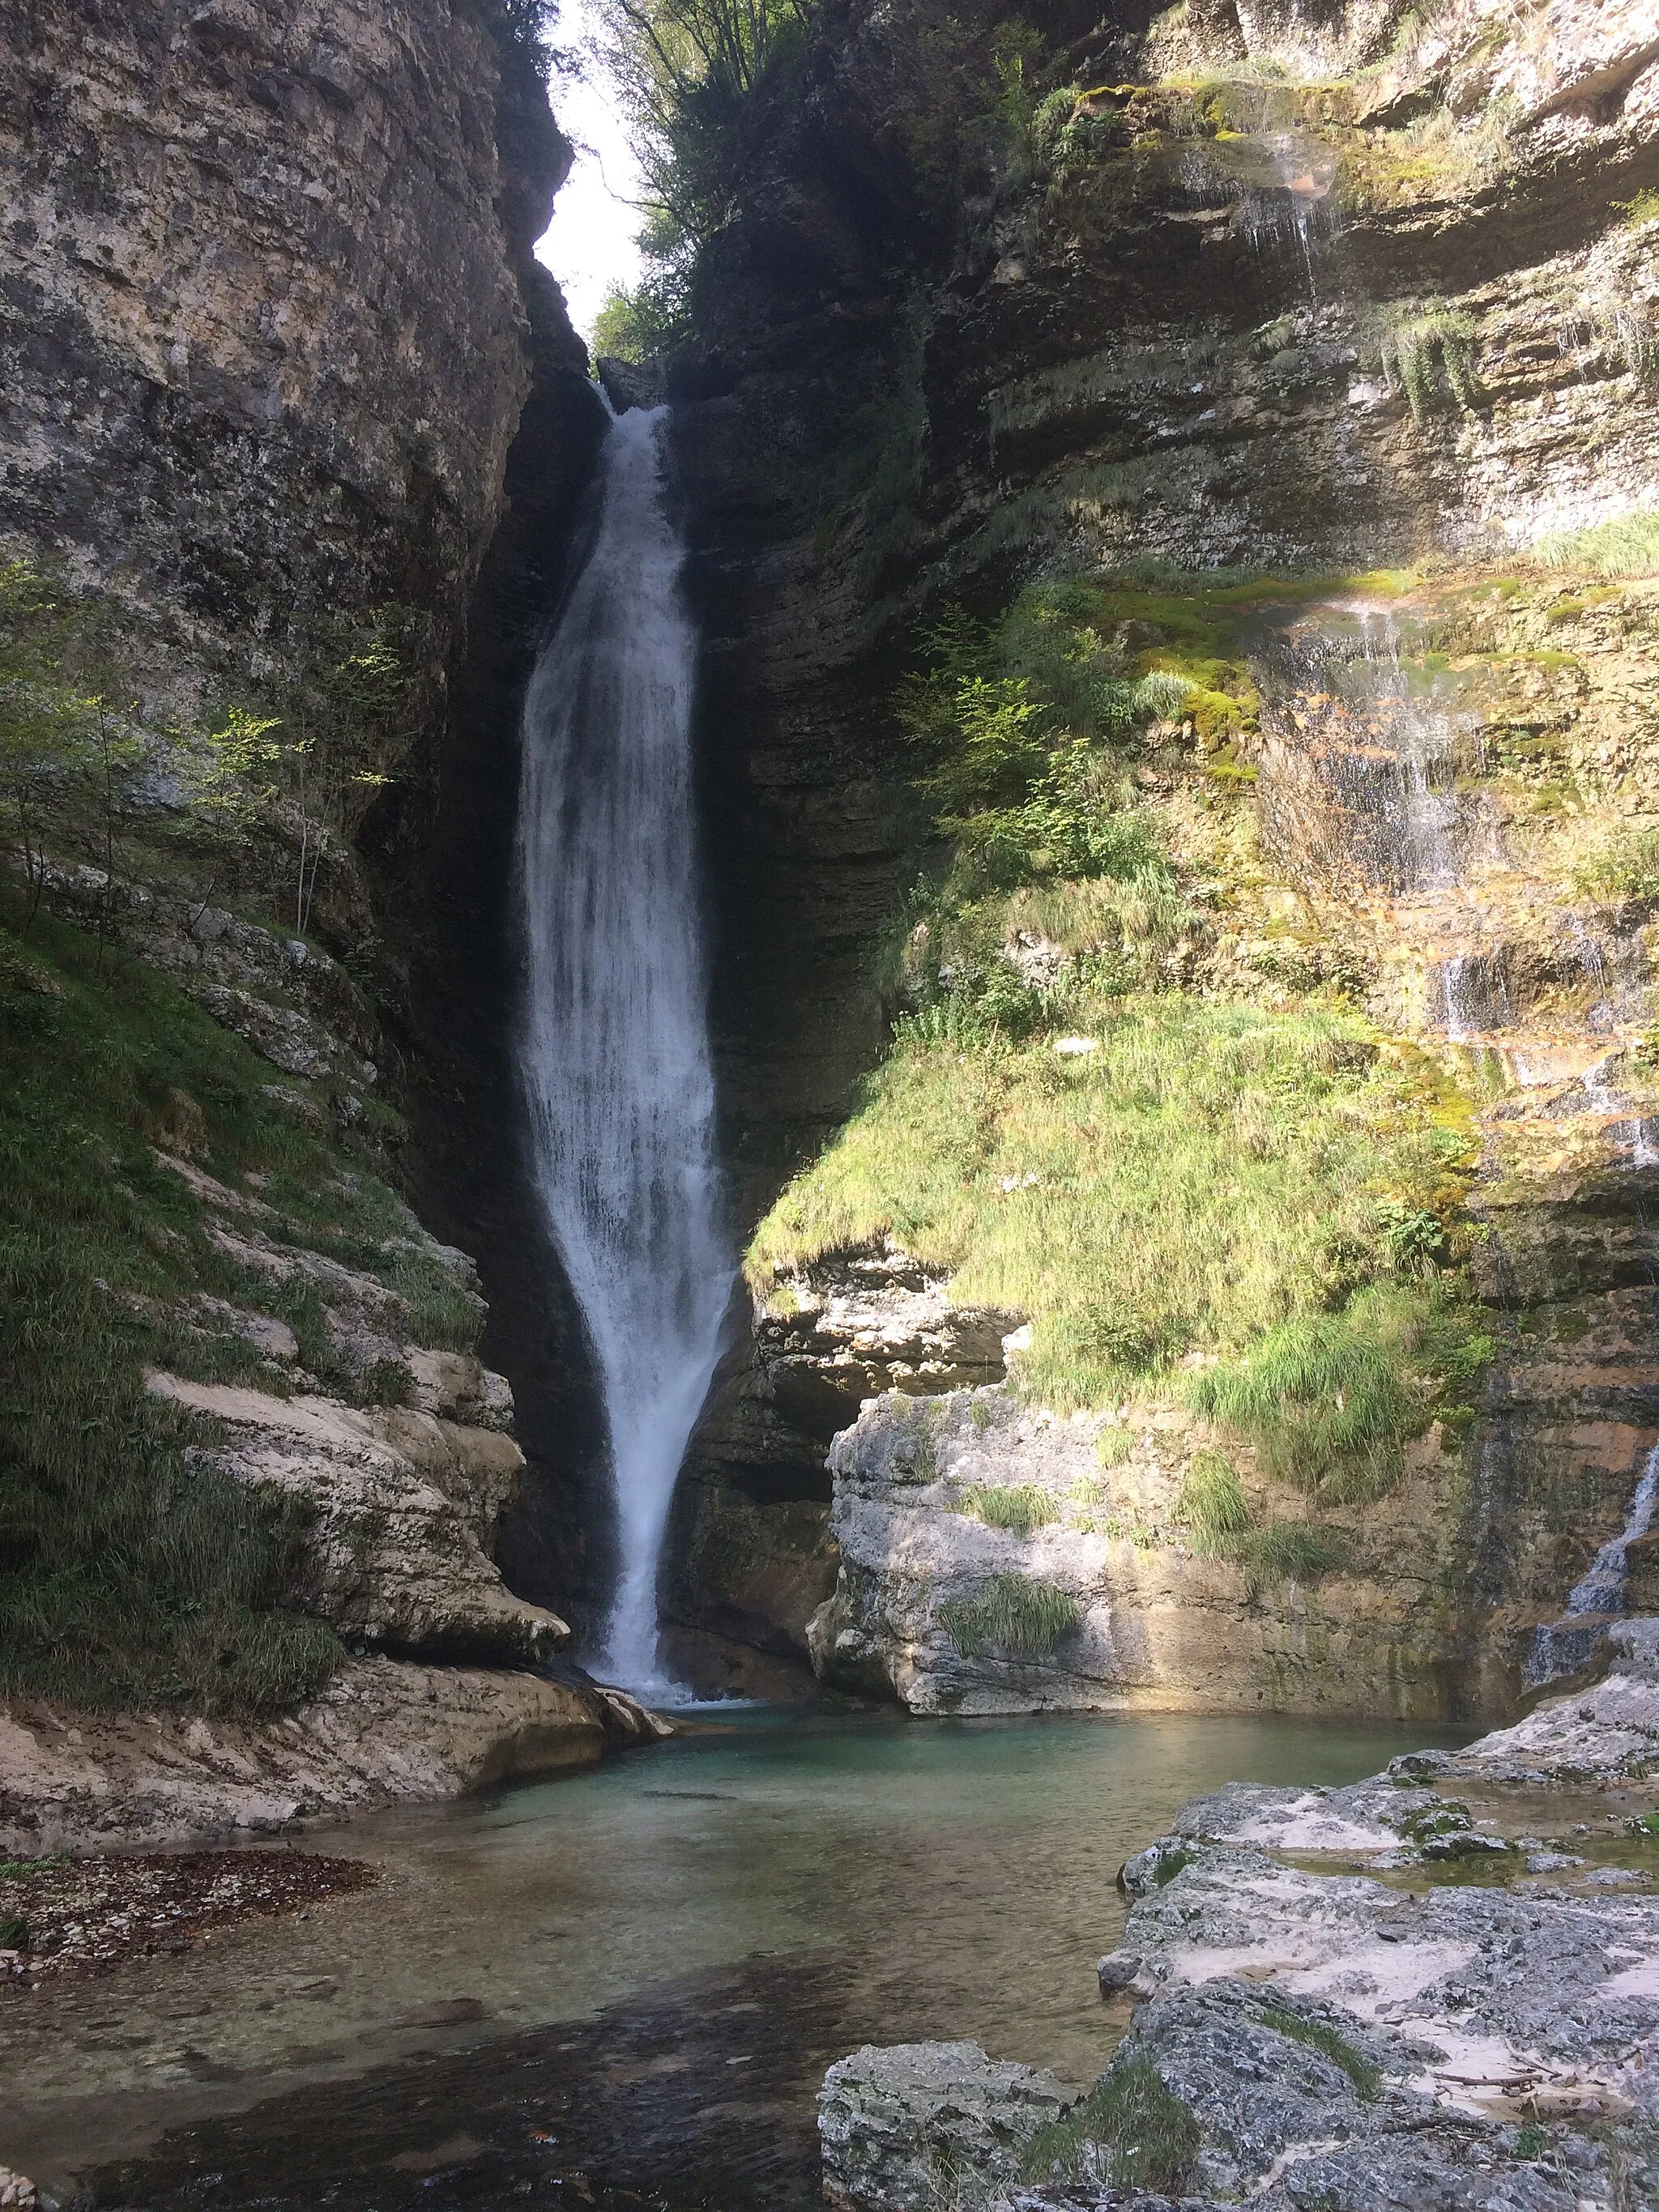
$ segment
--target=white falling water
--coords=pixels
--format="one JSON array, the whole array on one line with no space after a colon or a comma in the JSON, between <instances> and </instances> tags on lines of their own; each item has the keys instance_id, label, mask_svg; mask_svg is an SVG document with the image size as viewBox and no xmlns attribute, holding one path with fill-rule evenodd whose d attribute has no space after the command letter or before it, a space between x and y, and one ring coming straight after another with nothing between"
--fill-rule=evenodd
<instances>
[{"instance_id":1,"label":"white falling water","mask_svg":"<svg viewBox=\"0 0 1659 2212\"><path fill-rule=\"evenodd\" d=\"M1547 1682L1587 1660L1598 1638L1594 1629L1575 1629L1574 1623L1592 1617L1617 1617L1624 1613L1628 1582L1628 1552L1631 1546L1651 1529L1659 1505L1659 1445L1648 1455L1625 1528L1598 1551L1585 1575L1567 1595L1563 1621L1538 1627L1525 1671L1527 1681L1534 1686Z\"/></svg>"},{"instance_id":2,"label":"white falling water","mask_svg":"<svg viewBox=\"0 0 1659 2212\"><path fill-rule=\"evenodd\" d=\"M528 951L528 991L521 1045L538 1191L586 1323L603 1392L618 1513L620 1575L601 1663L617 1680L658 1692L656 1575L669 1504L686 1444L711 1378L735 1267L721 1219L713 1151L714 1097L696 884L690 744L696 638L681 593L682 548L665 508L660 432L666 410L629 410L612 423L602 456L602 507L592 550L533 672L524 706L518 860Z\"/></svg>"}]
</instances>

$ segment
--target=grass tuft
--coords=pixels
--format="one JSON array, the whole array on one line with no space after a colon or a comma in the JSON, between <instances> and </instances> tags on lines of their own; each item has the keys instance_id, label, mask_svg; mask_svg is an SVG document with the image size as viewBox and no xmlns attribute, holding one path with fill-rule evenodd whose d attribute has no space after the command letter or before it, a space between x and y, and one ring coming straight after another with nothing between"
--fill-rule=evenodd
<instances>
[{"instance_id":1,"label":"grass tuft","mask_svg":"<svg viewBox=\"0 0 1659 2212\"><path fill-rule=\"evenodd\" d=\"M1051 1656L1061 1641L1081 1626L1082 1610L1075 1597L1034 1578L1013 1573L992 1578L974 1600L948 1601L939 1608L939 1620L959 1656L970 1659L992 1649L1012 1658L1041 1659Z\"/></svg>"},{"instance_id":2,"label":"grass tuft","mask_svg":"<svg viewBox=\"0 0 1659 2212\"><path fill-rule=\"evenodd\" d=\"M1176 2195L1189 2179L1200 2145L1199 2129L1189 2109L1170 2092L1150 2055L1119 2060L1065 2119L1036 2130L1023 2160L1024 2178L1030 2182L1085 2182Z\"/></svg>"},{"instance_id":3,"label":"grass tuft","mask_svg":"<svg viewBox=\"0 0 1659 2212\"><path fill-rule=\"evenodd\" d=\"M1201 1556L1216 1556L1251 1527L1253 1517L1235 1468L1220 1454L1202 1449L1194 1454L1183 1478L1179 1498L1179 1510L1193 1532L1195 1548Z\"/></svg>"},{"instance_id":4,"label":"grass tuft","mask_svg":"<svg viewBox=\"0 0 1659 2212\"><path fill-rule=\"evenodd\" d=\"M1025 1536L1056 1518L1054 1502L1048 1492L1035 1484L1007 1486L975 1486L965 1490L956 1510L991 1527Z\"/></svg>"},{"instance_id":5,"label":"grass tuft","mask_svg":"<svg viewBox=\"0 0 1659 2212\"><path fill-rule=\"evenodd\" d=\"M1383 2079L1381 2070L1333 2027L1273 2004L1263 2005L1259 2016L1263 2025L1277 2033L1321 2052L1346 2074L1362 2101L1374 2102L1380 2094Z\"/></svg>"},{"instance_id":6,"label":"grass tuft","mask_svg":"<svg viewBox=\"0 0 1659 2212\"><path fill-rule=\"evenodd\" d=\"M1200 1371L1185 1386L1188 1402L1254 1443L1267 1472L1339 1505L1384 1495L1399 1478L1405 1442L1423 1433L1459 1386L1470 1382L1492 1352L1490 1340L1478 1334L1466 1309L1428 1286L1367 1290L1339 1315L1306 1315L1272 1330L1244 1358Z\"/></svg>"},{"instance_id":7,"label":"grass tuft","mask_svg":"<svg viewBox=\"0 0 1659 2212\"><path fill-rule=\"evenodd\" d=\"M1617 577L1646 577L1659 574L1659 510L1635 513L1578 532L1552 536L1540 539L1534 549L1537 557L1551 567Z\"/></svg>"},{"instance_id":8,"label":"grass tuft","mask_svg":"<svg viewBox=\"0 0 1659 2212\"><path fill-rule=\"evenodd\" d=\"M1313 1522L1273 1520L1231 1540L1229 1553L1241 1563L1253 1584L1281 1580L1310 1582L1346 1564L1350 1544L1341 1531Z\"/></svg>"}]
</instances>

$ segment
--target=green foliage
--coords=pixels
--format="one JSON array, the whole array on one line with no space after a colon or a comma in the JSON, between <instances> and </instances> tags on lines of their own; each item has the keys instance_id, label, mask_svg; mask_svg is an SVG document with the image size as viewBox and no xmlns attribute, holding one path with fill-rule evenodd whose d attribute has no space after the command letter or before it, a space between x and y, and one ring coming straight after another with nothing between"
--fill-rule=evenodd
<instances>
[{"instance_id":1,"label":"green foliage","mask_svg":"<svg viewBox=\"0 0 1659 2212\"><path fill-rule=\"evenodd\" d=\"M1267 1471L1339 1505L1381 1496L1400 1476L1403 1445L1468 1390L1493 1353L1492 1340L1478 1331L1470 1309L1434 1291L1377 1286L1359 1293L1339 1313L1309 1313L1272 1330L1243 1357L1199 1371L1186 1384L1188 1402L1255 1444Z\"/></svg>"},{"instance_id":2,"label":"green foliage","mask_svg":"<svg viewBox=\"0 0 1659 2212\"><path fill-rule=\"evenodd\" d=\"M1200 2132L1192 2113L1167 2088L1152 2057L1121 2055L1092 2091L1061 2121L1042 2127L1033 2136L1024 2158L1024 2177L1033 2183L1088 2181L1124 2190L1143 2190L1172 2197L1182 2193L1200 2148Z\"/></svg>"},{"instance_id":3,"label":"green foliage","mask_svg":"<svg viewBox=\"0 0 1659 2212\"><path fill-rule=\"evenodd\" d=\"M208 717L158 726L146 718L118 665L107 611L21 562L0 568L0 834L21 858L33 916L51 866L65 859L95 866L106 877L112 906L119 879L140 872L179 881L205 902L233 878L244 891L258 872L252 856L261 840L283 850L279 897L295 928L304 930L329 841L351 827L407 748L415 708L423 624L410 609L388 605L362 618L336 613L320 619L295 645L287 688L264 708L232 702Z\"/></svg>"},{"instance_id":4,"label":"green foliage","mask_svg":"<svg viewBox=\"0 0 1659 2212\"><path fill-rule=\"evenodd\" d=\"M1127 1428L1109 1425L1102 1429L1096 1440L1096 1455L1098 1464L1103 1468L1110 1469L1124 1464L1133 1455L1135 1442L1133 1434Z\"/></svg>"},{"instance_id":5,"label":"green foliage","mask_svg":"<svg viewBox=\"0 0 1659 2212\"><path fill-rule=\"evenodd\" d=\"M1076 1598L1039 1580L1016 1574L993 1577L973 1600L949 1601L939 1607L939 1620L958 1655L967 1659L993 1650L1011 1658L1041 1660L1051 1656L1060 1642L1081 1626L1082 1610Z\"/></svg>"},{"instance_id":6,"label":"green foliage","mask_svg":"<svg viewBox=\"0 0 1659 2212\"><path fill-rule=\"evenodd\" d=\"M1025 1536L1056 1518L1054 1502L1047 1492L1035 1485L1002 1486L975 1486L964 1490L957 1510L989 1526Z\"/></svg>"},{"instance_id":7,"label":"green foliage","mask_svg":"<svg viewBox=\"0 0 1659 2212\"><path fill-rule=\"evenodd\" d=\"M1402 315L1384 325L1379 334L1379 351L1384 371L1392 384L1396 379L1406 394L1414 421L1420 424L1445 398L1470 411L1479 404L1478 333L1469 319L1449 309L1435 307Z\"/></svg>"},{"instance_id":8,"label":"green foliage","mask_svg":"<svg viewBox=\"0 0 1659 2212\"><path fill-rule=\"evenodd\" d=\"M1349 1544L1341 1531L1312 1522L1276 1519L1231 1539L1226 1553L1242 1565L1253 1587L1282 1580L1310 1582L1347 1564Z\"/></svg>"},{"instance_id":9,"label":"green foliage","mask_svg":"<svg viewBox=\"0 0 1659 2212\"><path fill-rule=\"evenodd\" d=\"M1659 510L1636 513L1575 532L1551 536L1540 540L1534 550L1538 558L1553 567L1616 577L1644 577L1659 574Z\"/></svg>"},{"instance_id":10,"label":"green foliage","mask_svg":"<svg viewBox=\"0 0 1659 2212\"><path fill-rule=\"evenodd\" d=\"M1347 2075L1362 2102L1375 2102L1380 2094L1383 2079L1381 2070L1346 2039L1328 2023L1271 2003L1263 2005L1259 2016L1263 2025L1277 2033L1322 2053Z\"/></svg>"},{"instance_id":11,"label":"green foliage","mask_svg":"<svg viewBox=\"0 0 1659 2212\"><path fill-rule=\"evenodd\" d=\"M476 1312L433 1260L407 1249L408 1212L380 1182L270 1097L266 1065L161 976L42 915L30 945L0 930L0 1692L53 1695L86 1705L181 1703L211 1711L269 1710L291 1702L326 1680L340 1656L331 1630L283 1608L306 1520L297 1500L246 1486L202 1454L203 1425L143 1388L146 1367L280 1389L248 1345L193 1304L201 1291L289 1320L301 1332L307 1361L331 1358L325 1335L302 1294L242 1268L209 1242L194 1195L151 1152L187 1123L201 1164L233 1188L257 1170L276 1232L418 1294L423 1340L465 1346L476 1332Z\"/></svg>"},{"instance_id":12,"label":"green foliage","mask_svg":"<svg viewBox=\"0 0 1659 2212\"><path fill-rule=\"evenodd\" d=\"M1587 842L1571 869L1570 878L1573 889L1583 896L1607 901L1659 899L1659 825L1648 821L1616 821L1607 825L1601 835Z\"/></svg>"},{"instance_id":13,"label":"green foliage","mask_svg":"<svg viewBox=\"0 0 1659 2212\"><path fill-rule=\"evenodd\" d=\"M747 1263L757 1292L819 1257L895 1236L926 1265L954 1273L954 1296L1030 1316L1033 1344L1019 1362L1020 1387L1060 1407L1112 1404L1196 1346L1235 1354L1296 1316L1321 1316L1353 1285L1394 1271L1376 1200L1386 1193L1417 1207L1433 1205L1443 1167L1439 1135L1405 1075L1376 1058L1364 1023L1333 1009L1286 1015L1176 996L1083 1002L1098 1049L1066 1061L1045 1043L929 1036L921 1023L901 1029L892 1057L870 1081L867 1103L818 1162L789 1186L757 1231Z\"/></svg>"},{"instance_id":14,"label":"green foliage","mask_svg":"<svg viewBox=\"0 0 1659 2212\"><path fill-rule=\"evenodd\" d=\"M656 270L647 283L683 294L696 248L728 221L746 185L746 122L757 94L799 58L812 0L600 0L599 13L611 68L629 114L647 182L651 216L641 241Z\"/></svg>"},{"instance_id":15,"label":"green foliage","mask_svg":"<svg viewBox=\"0 0 1659 2212\"><path fill-rule=\"evenodd\" d=\"M1625 216L1627 225L1632 228L1659 222L1659 191L1644 189L1637 193L1632 200L1618 204Z\"/></svg>"},{"instance_id":16,"label":"green foliage","mask_svg":"<svg viewBox=\"0 0 1659 2212\"><path fill-rule=\"evenodd\" d=\"M1182 1480L1178 1504L1181 1515L1193 1532L1195 1548L1201 1556L1215 1556L1252 1525L1253 1516L1236 1470L1221 1455L1205 1449L1194 1453Z\"/></svg>"},{"instance_id":17,"label":"green foliage","mask_svg":"<svg viewBox=\"0 0 1659 2212\"><path fill-rule=\"evenodd\" d=\"M686 335L684 284L681 274L666 265L649 274L631 289L612 286L595 318L591 349L596 358L613 357L638 364L670 352Z\"/></svg>"},{"instance_id":18,"label":"green foliage","mask_svg":"<svg viewBox=\"0 0 1659 2212\"><path fill-rule=\"evenodd\" d=\"M1543 2158L1549 2148L1549 2138L1545 2130L1536 2122L1524 2122L1517 2130L1514 2154L1519 2160L1532 2161Z\"/></svg>"}]
</instances>

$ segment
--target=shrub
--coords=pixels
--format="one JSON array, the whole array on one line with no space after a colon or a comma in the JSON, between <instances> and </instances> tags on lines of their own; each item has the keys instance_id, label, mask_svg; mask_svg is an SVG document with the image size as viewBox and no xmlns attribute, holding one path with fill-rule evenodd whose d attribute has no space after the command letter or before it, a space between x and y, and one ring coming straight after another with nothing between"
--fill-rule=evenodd
<instances>
[{"instance_id":1,"label":"shrub","mask_svg":"<svg viewBox=\"0 0 1659 2212\"><path fill-rule=\"evenodd\" d=\"M1087 2182L1174 2196L1182 2192L1200 2148L1200 2132L1191 2112L1168 2090L1151 2056L1121 2057L1065 2119L1036 2130L1023 2159L1024 2179L1033 2182Z\"/></svg>"},{"instance_id":2,"label":"shrub","mask_svg":"<svg viewBox=\"0 0 1659 2212\"><path fill-rule=\"evenodd\" d=\"M1010 1657L1039 1659L1050 1657L1060 1642L1081 1626L1082 1610L1075 1597L1034 1578L1012 1574L993 1577L973 1600L948 1601L939 1608L939 1619L959 1656L968 1659L994 1649Z\"/></svg>"},{"instance_id":3,"label":"shrub","mask_svg":"<svg viewBox=\"0 0 1659 2212\"><path fill-rule=\"evenodd\" d=\"M1035 1484L1000 1487L976 1486L965 1490L957 1510L992 1527L1026 1536L1055 1518L1054 1502L1048 1493Z\"/></svg>"}]
</instances>

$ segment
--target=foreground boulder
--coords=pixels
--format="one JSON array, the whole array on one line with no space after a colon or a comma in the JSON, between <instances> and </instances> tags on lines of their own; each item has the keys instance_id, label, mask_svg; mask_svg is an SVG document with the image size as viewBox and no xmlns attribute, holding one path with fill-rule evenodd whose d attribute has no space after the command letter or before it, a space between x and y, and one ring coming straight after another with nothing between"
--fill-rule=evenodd
<instances>
[{"instance_id":1,"label":"foreground boulder","mask_svg":"<svg viewBox=\"0 0 1659 2212\"><path fill-rule=\"evenodd\" d=\"M992 2060L976 2043L961 2042L865 2047L830 2068L819 2096L819 2116L825 2195L835 2204L869 2212L909 2212L969 2187L983 2191L1018 2179L1030 2144L1038 2130L1061 2119L1075 2100L1054 2076L1040 2069Z\"/></svg>"},{"instance_id":2,"label":"foreground boulder","mask_svg":"<svg viewBox=\"0 0 1659 2212\"><path fill-rule=\"evenodd\" d=\"M1412 1754L1343 1790L1236 1784L1192 1802L1119 1875L1132 1901L1121 1947L1099 1962L1102 1998L1133 2010L1114 2063L1085 2096L1054 2086L1063 2107L1051 2118L991 2095L999 2070L974 2044L862 2051L830 2070L820 2106L826 2189L836 2203L872 2212L933 2202L946 2181L952 2203L1029 2212L1156 2212L1176 2203L1244 2203L1274 2212L1592 2212L1659 2201L1659 1899L1643 1865L1601 1864L1507 1833L1502 1809L1536 1820L1540 1793L1565 1784L1581 1816L1585 1778L1620 1784L1607 1826L1638 1855L1653 1815L1644 1788L1659 1725L1658 1623L1635 1620L1616 1629L1608 1677L1462 1751ZM1407 1890L1342 1866L1428 1875L1450 1860L1482 1863L1507 1879ZM1498 1813L1480 1818L1444 1789L1486 1784Z\"/></svg>"}]
</instances>

